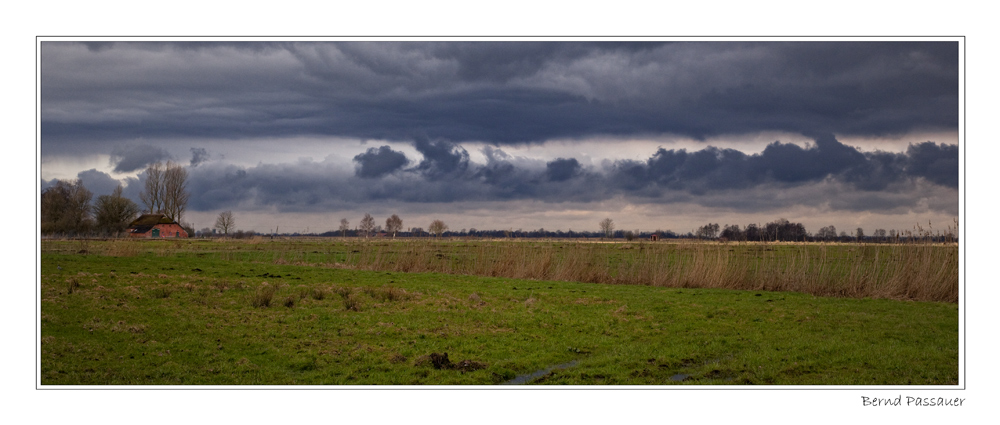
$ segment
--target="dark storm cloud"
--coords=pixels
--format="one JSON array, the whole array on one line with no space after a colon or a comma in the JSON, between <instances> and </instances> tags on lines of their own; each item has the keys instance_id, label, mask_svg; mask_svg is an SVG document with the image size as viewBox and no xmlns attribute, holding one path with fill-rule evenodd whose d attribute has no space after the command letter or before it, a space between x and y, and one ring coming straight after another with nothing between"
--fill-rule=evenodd
<instances>
[{"instance_id":1,"label":"dark storm cloud","mask_svg":"<svg viewBox=\"0 0 1000 425\"><path fill-rule=\"evenodd\" d=\"M953 145L939 145L929 142L910 146L905 155L879 151L863 153L855 148L842 144L831 135L823 135L815 139L815 143L805 148L792 144L775 142L767 146L760 154L748 155L735 150L710 147L694 152L660 149L646 162L632 161L618 161L609 169L609 182L615 187L628 193L657 188L680 190L699 195L715 190L742 189L770 183L797 185L829 179L848 184L857 190L866 191L885 190L889 185L909 179L923 178L935 184L954 189L958 189L958 148Z\"/></svg>"},{"instance_id":2,"label":"dark storm cloud","mask_svg":"<svg viewBox=\"0 0 1000 425\"><path fill-rule=\"evenodd\" d=\"M238 138L311 135L412 140L417 134L435 143L473 141L501 144L543 142L550 139L610 135L679 134L697 138L762 131L785 131L805 134L882 135L925 129L958 129L958 42L554 42L420 42L142 43L84 44L46 41L42 43L41 95L43 155L83 146L137 139Z\"/></svg>"},{"instance_id":3,"label":"dark storm cloud","mask_svg":"<svg viewBox=\"0 0 1000 425\"><path fill-rule=\"evenodd\" d=\"M120 173L126 173L145 168L148 165L160 161L170 159L170 155L163 149L155 146L147 145L130 145L128 146L118 146L112 152L110 157L111 163L115 165L114 171Z\"/></svg>"},{"instance_id":4,"label":"dark storm cloud","mask_svg":"<svg viewBox=\"0 0 1000 425\"><path fill-rule=\"evenodd\" d=\"M573 177L579 173L581 169L580 163L574 158L564 159L566 158L557 158L557 159L546 164L546 176L550 181L559 182L567 180Z\"/></svg>"},{"instance_id":5,"label":"dark storm cloud","mask_svg":"<svg viewBox=\"0 0 1000 425\"><path fill-rule=\"evenodd\" d=\"M467 151L462 147L446 141L430 141L424 138L419 138L414 142L414 146L425 158L414 168L429 180L451 179L464 177L469 168L469 156Z\"/></svg>"},{"instance_id":6,"label":"dark storm cloud","mask_svg":"<svg viewBox=\"0 0 1000 425\"><path fill-rule=\"evenodd\" d=\"M372 148L354 158L361 166L352 173L331 163L302 160L293 164L263 164L247 168L211 162L190 170L191 207L195 210L274 208L280 211L321 211L381 201L439 203L528 200L552 203L607 201L621 196L630 202L667 204L681 202L752 212L804 206L846 211L874 211L892 213L931 209L957 213L957 178L949 180L947 173L957 176L957 169L948 168L957 158L957 149L929 142L911 146L906 153L861 152L828 136L822 136L805 148L775 141L759 154L748 155L735 150L710 147L696 151L658 149L645 161L625 160L611 163L600 170L582 166L576 159L561 158L550 162L530 161L513 157L498 148L484 147L485 164L470 162L468 153L460 147L446 142L416 141L415 145L425 156L418 166L407 169L397 160L406 156L385 146Z\"/></svg>"},{"instance_id":7,"label":"dark storm cloud","mask_svg":"<svg viewBox=\"0 0 1000 425\"><path fill-rule=\"evenodd\" d=\"M396 171L402 168L409 162L406 157L402 152L393 151L389 146L382 146L379 148L370 148L364 153L356 156L352 159L359 164L355 174L359 177L368 178L379 178Z\"/></svg>"},{"instance_id":8,"label":"dark storm cloud","mask_svg":"<svg viewBox=\"0 0 1000 425\"><path fill-rule=\"evenodd\" d=\"M910 145L907 151L907 169L913 175L923 177L935 183L946 186L957 187L959 175L958 146L952 145L936 144L932 142L927 142L916 145Z\"/></svg>"},{"instance_id":9,"label":"dark storm cloud","mask_svg":"<svg viewBox=\"0 0 1000 425\"><path fill-rule=\"evenodd\" d=\"M190 162L190 166L194 167L198 165L207 160L209 156L207 150L204 148L196 148L192 147L190 150L192 154L192 157Z\"/></svg>"}]
</instances>

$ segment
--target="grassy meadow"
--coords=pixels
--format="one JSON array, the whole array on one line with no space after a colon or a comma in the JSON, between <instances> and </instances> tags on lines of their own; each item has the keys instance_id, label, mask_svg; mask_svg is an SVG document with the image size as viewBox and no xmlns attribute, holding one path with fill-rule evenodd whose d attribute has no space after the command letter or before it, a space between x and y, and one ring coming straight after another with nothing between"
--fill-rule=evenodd
<instances>
[{"instance_id":1,"label":"grassy meadow","mask_svg":"<svg viewBox=\"0 0 1000 425\"><path fill-rule=\"evenodd\" d=\"M715 243L532 241L277 239L246 240L42 241L40 286L41 378L42 385L453 385L489 385L511 383L578 385L952 385L958 384L958 248L953 245L720 244Z\"/></svg>"}]
</instances>

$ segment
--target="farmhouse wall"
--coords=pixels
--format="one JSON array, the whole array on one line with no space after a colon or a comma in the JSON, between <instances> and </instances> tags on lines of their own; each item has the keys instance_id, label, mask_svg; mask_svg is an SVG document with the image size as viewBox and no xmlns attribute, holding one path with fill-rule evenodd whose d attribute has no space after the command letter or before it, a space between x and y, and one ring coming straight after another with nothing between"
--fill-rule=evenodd
<instances>
[{"instance_id":1,"label":"farmhouse wall","mask_svg":"<svg viewBox=\"0 0 1000 425\"><path fill-rule=\"evenodd\" d=\"M153 229L158 229L159 231L160 238L176 238L179 231L180 238L187 238L189 235L180 225L175 223L170 224L158 224L148 231L149 232L139 234L131 233L129 237L144 238L153 238Z\"/></svg>"}]
</instances>

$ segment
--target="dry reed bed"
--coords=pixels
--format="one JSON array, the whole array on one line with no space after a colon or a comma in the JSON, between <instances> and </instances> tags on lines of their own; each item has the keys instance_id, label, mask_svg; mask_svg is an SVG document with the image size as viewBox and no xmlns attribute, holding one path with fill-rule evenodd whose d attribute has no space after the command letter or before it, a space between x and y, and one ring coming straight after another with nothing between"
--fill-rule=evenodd
<instances>
[{"instance_id":1,"label":"dry reed bed","mask_svg":"<svg viewBox=\"0 0 1000 425\"><path fill-rule=\"evenodd\" d=\"M752 244L682 243L678 244L591 244L569 243L538 244L517 242L439 243L421 241L417 242L350 243L345 261L335 263L339 267L367 270L405 272L433 272L526 279L574 281L596 283L800 292L822 296L865 297L950 302L958 302L958 245L898 244L894 245ZM279 261L284 254L275 254Z\"/></svg>"}]
</instances>

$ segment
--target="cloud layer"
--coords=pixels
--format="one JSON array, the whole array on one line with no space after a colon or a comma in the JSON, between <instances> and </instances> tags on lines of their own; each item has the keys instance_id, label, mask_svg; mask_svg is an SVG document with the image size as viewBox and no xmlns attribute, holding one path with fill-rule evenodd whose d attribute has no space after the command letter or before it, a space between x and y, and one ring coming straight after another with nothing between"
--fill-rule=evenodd
<instances>
[{"instance_id":1,"label":"cloud layer","mask_svg":"<svg viewBox=\"0 0 1000 425\"><path fill-rule=\"evenodd\" d=\"M386 146L371 148L353 158L358 164L353 174L332 163L311 161L243 167L210 163L191 169L191 207L196 210L227 209L237 205L248 209L275 208L282 210L321 210L389 200L416 203L440 203L524 200L542 201L548 203L604 201L619 197L642 203L690 202L715 207L755 210L794 205L826 205L835 210L894 210L918 206L930 186L936 194L957 193L958 153L956 146L927 142L911 146L905 153L863 152L843 144L831 136L823 136L806 148L774 141L762 153L749 155L735 150L709 147L694 152L660 148L644 161L625 160L607 163L602 167L584 167L574 158L560 158L546 162L517 159L494 147L483 148L487 163L472 162L466 149L446 141L412 143L425 157L411 158ZM799 189L819 187L831 192L823 194ZM957 205L942 204L948 211L955 212Z\"/></svg>"},{"instance_id":2,"label":"cloud layer","mask_svg":"<svg viewBox=\"0 0 1000 425\"><path fill-rule=\"evenodd\" d=\"M695 138L771 130L805 134L880 135L905 133L919 129L956 129L958 124L958 45L954 42L361 42L180 43L132 42L92 44L46 41L42 43L42 153L58 149L84 149L83 145L138 140L178 141L188 138L239 138L315 135L404 141L421 139L456 143L474 141L503 145L602 135L676 134Z\"/></svg>"}]
</instances>

